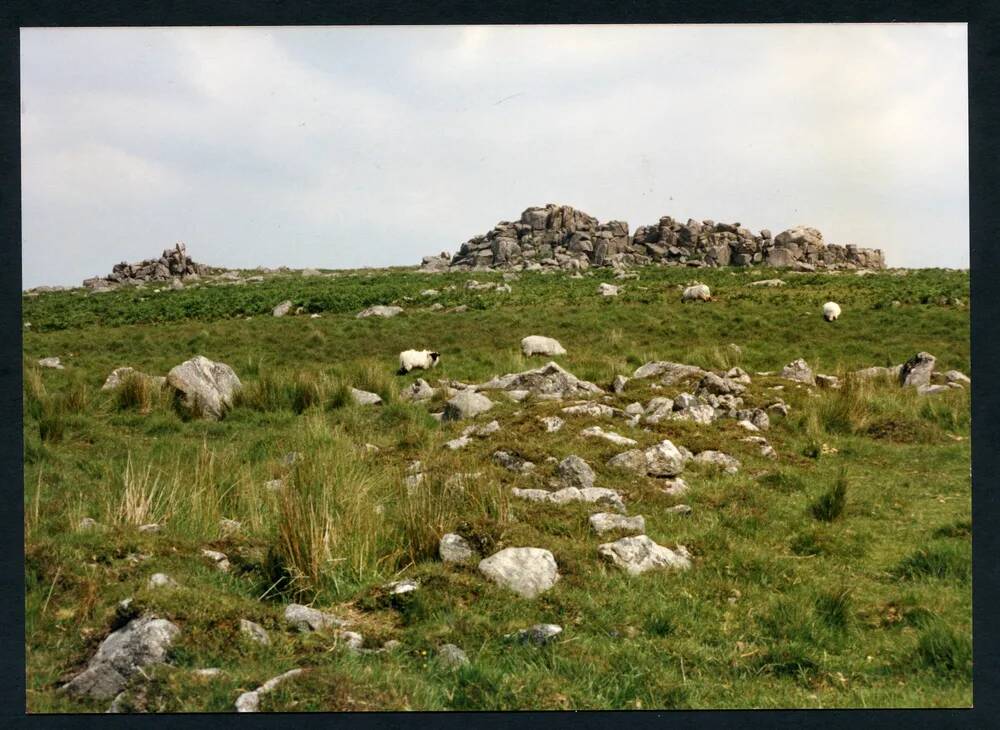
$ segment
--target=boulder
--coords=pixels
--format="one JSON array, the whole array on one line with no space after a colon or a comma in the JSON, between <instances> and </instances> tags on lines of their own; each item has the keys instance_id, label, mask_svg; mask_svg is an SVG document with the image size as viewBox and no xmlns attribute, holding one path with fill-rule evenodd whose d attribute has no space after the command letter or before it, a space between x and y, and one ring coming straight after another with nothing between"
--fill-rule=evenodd
<instances>
[{"instance_id":1,"label":"boulder","mask_svg":"<svg viewBox=\"0 0 1000 730\"><path fill-rule=\"evenodd\" d=\"M522 338L521 345L522 351L525 356L539 355L554 356L565 355L566 351L560 343L553 338L535 335Z\"/></svg>"},{"instance_id":2,"label":"boulder","mask_svg":"<svg viewBox=\"0 0 1000 730\"><path fill-rule=\"evenodd\" d=\"M431 399L434 395L434 390L423 378L419 378L400 393L400 397L404 400L417 402Z\"/></svg>"},{"instance_id":3,"label":"boulder","mask_svg":"<svg viewBox=\"0 0 1000 730\"><path fill-rule=\"evenodd\" d=\"M681 545L675 551L659 545L644 534L631 537L625 537L615 542L602 544L598 548L598 555L631 575L638 575L651 570L662 569L687 570L691 567L690 553Z\"/></svg>"},{"instance_id":4,"label":"boulder","mask_svg":"<svg viewBox=\"0 0 1000 730\"><path fill-rule=\"evenodd\" d=\"M647 474L656 477L673 477L679 475L684 469L684 457L678 448L669 440L664 440L646 449L643 453L645 458Z\"/></svg>"},{"instance_id":5,"label":"boulder","mask_svg":"<svg viewBox=\"0 0 1000 730\"><path fill-rule=\"evenodd\" d=\"M179 628L170 621L153 616L134 618L120 629L110 634L100 645L85 669L70 680L62 689L69 694L97 699L110 699L123 690L132 676L142 672L144 667L164 662L169 648L180 632Z\"/></svg>"},{"instance_id":6,"label":"boulder","mask_svg":"<svg viewBox=\"0 0 1000 730\"><path fill-rule=\"evenodd\" d=\"M454 668L461 667L470 663L468 658L464 651L456 645L448 643L441 646L438 650L437 655L440 661L447 666Z\"/></svg>"},{"instance_id":7,"label":"boulder","mask_svg":"<svg viewBox=\"0 0 1000 730\"><path fill-rule=\"evenodd\" d=\"M931 376L933 372L936 360L934 356L926 352L919 352L903 364L899 374L899 383L906 387L917 387L930 385Z\"/></svg>"},{"instance_id":8,"label":"boulder","mask_svg":"<svg viewBox=\"0 0 1000 730\"><path fill-rule=\"evenodd\" d=\"M804 359L798 358L787 365L782 369L781 374L782 378L799 382L811 385L815 384L815 379L812 371Z\"/></svg>"},{"instance_id":9,"label":"boulder","mask_svg":"<svg viewBox=\"0 0 1000 730\"><path fill-rule=\"evenodd\" d=\"M443 419L448 420L457 420L474 417L491 409L494 404L486 396L469 389L460 391L446 402Z\"/></svg>"},{"instance_id":10,"label":"boulder","mask_svg":"<svg viewBox=\"0 0 1000 730\"><path fill-rule=\"evenodd\" d=\"M37 360L38 367L56 369L64 369L59 357L47 357Z\"/></svg>"},{"instance_id":11,"label":"boulder","mask_svg":"<svg viewBox=\"0 0 1000 730\"><path fill-rule=\"evenodd\" d=\"M503 390L507 391L524 390L535 396L563 398L596 394L603 394L604 391L593 383L581 380L555 363L550 361L540 368L496 377L486 383L475 386L479 390Z\"/></svg>"},{"instance_id":12,"label":"boulder","mask_svg":"<svg viewBox=\"0 0 1000 730\"><path fill-rule=\"evenodd\" d=\"M704 376L705 371L700 367L664 361L657 361L644 364L634 372L633 377L639 379L654 377L660 377L661 384L671 386L687 379Z\"/></svg>"},{"instance_id":13,"label":"boulder","mask_svg":"<svg viewBox=\"0 0 1000 730\"><path fill-rule=\"evenodd\" d=\"M543 417L539 418L540 421L545 427L546 432L555 432L561 429L565 422L557 416L552 416L548 417Z\"/></svg>"},{"instance_id":14,"label":"boulder","mask_svg":"<svg viewBox=\"0 0 1000 730\"><path fill-rule=\"evenodd\" d=\"M285 300L273 308L272 315L277 318L287 315L291 310L293 305L290 300Z\"/></svg>"},{"instance_id":15,"label":"boulder","mask_svg":"<svg viewBox=\"0 0 1000 730\"><path fill-rule=\"evenodd\" d=\"M709 465L719 468L729 474L736 474L741 464L737 459L722 452L713 450L707 450L699 453L694 457L693 461L698 464Z\"/></svg>"},{"instance_id":16,"label":"boulder","mask_svg":"<svg viewBox=\"0 0 1000 730\"><path fill-rule=\"evenodd\" d=\"M621 470L643 475L647 474L647 461L645 453L641 450L637 449L631 449L611 458L607 463L608 468Z\"/></svg>"},{"instance_id":17,"label":"boulder","mask_svg":"<svg viewBox=\"0 0 1000 730\"><path fill-rule=\"evenodd\" d=\"M532 462L528 461L522 457L502 450L497 450L492 456L492 460L499 465L511 471L523 473L534 470L535 466Z\"/></svg>"},{"instance_id":18,"label":"boulder","mask_svg":"<svg viewBox=\"0 0 1000 730\"><path fill-rule=\"evenodd\" d=\"M512 591L522 597L530 599L552 588L559 579L558 568L552 553L547 550L531 547L512 547L504 549L481 561L478 568L483 575L495 583Z\"/></svg>"},{"instance_id":19,"label":"boulder","mask_svg":"<svg viewBox=\"0 0 1000 730\"><path fill-rule=\"evenodd\" d=\"M166 382L178 394L178 404L185 413L191 417L213 420L221 419L232 405L235 394L240 390L242 384L231 367L223 363L214 362L205 357L199 355L171 369L167 375Z\"/></svg>"},{"instance_id":20,"label":"boulder","mask_svg":"<svg viewBox=\"0 0 1000 730\"><path fill-rule=\"evenodd\" d=\"M619 287L617 286L605 283L601 283L598 287L597 292L601 295L607 297L614 296L618 296L619 292Z\"/></svg>"}]
</instances>

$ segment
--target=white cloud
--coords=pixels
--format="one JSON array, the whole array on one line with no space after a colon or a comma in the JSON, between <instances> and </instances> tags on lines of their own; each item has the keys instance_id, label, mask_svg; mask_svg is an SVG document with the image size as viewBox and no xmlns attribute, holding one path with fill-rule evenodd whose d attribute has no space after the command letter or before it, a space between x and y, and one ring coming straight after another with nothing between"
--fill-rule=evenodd
<instances>
[{"instance_id":1,"label":"white cloud","mask_svg":"<svg viewBox=\"0 0 1000 730\"><path fill-rule=\"evenodd\" d=\"M967 265L967 130L964 28L957 26L716 26L98 29L22 31L24 284L47 282L56 251L71 283L128 255L147 256L184 237L198 259L234 265L346 265L415 263L424 254L447 249L534 204L567 202L604 219L623 218L634 228L666 214L732 220L777 230L801 222L817 225L830 240L884 247L898 265ZM946 247L934 231L946 228L951 233Z\"/></svg>"}]
</instances>

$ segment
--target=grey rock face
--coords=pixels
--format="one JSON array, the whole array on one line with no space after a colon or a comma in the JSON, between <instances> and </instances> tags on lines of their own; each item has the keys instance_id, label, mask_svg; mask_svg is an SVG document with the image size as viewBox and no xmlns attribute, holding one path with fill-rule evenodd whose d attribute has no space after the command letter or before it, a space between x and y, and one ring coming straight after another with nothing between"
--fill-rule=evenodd
<instances>
[{"instance_id":1,"label":"grey rock face","mask_svg":"<svg viewBox=\"0 0 1000 730\"><path fill-rule=\"evenodd\" d=\"M39 367L55 369L64 369L59 357L46 357L38 360L37 363Z\"/></svg>"},{"instance_id":2,"label":"grey rock face","mask_svg":"<svg viewBox=\"0 0 1000 730\"><path fill-rule=\"evenodd\" d=\"M647 461L645 453L641 450L637 449L631 449L613 457L606 463L609 468L632 472L641 475L647 474Z\"/></svg>"},{"instance_id":3,"label":"grey rock face","mask_svg":"<svg viewBox=\"0 0 1000 730\"><path fill-rule=\"evenodd\" d=\"M522 351L525 356L539 355L552 356L566 355L566 350L558 341L553 338L543 336L533 335L522 338L521 345Z\"/></svg>"},{"instance_id":4,"label":"grey rock face","mask_svg":"<svg viewBox=\"0 0 1000 730\"><path fill-rule=\"evenodd\" d=\"M494 404L485 396L470 389L459 392L447 401L443 416L445 420L457 420L474 417L491 409Z\"/></svg>"},{"instance_id":5,"label":"grey rock face","mask_svg":"<svg viewBox=\"0 0 1000 730\"><path fill-rule=\"evenodd\" d=\"M641 366L634 372L633 377L639 379L658 377L661 384L667 386L675 385L685 380L702 377L706 372L700 367L665 361L654 361Z\"/></svg>"},{"instance_id":6,"label":"grey rock face","mask_svg":"<svg viewBox=\"0 0 1000 730\"><path fill-rule=\"evenodd\" d=\"M471 547L465 539L459 535L454 533L447 533L441 539L439 545L439 555L442 561L446 563L461 564L469 562L473 557L473 552Z\"/></svg>"},{"instance_id":7,"label":"grey rock face","mask_svg":"<svg viewBox=\"0 0 1000 730\"><path fill-rule=\"evenodd\" d=\"M101 644L85 670L69 681L62 689L67 693L79 696L87 696L97 699L110 699L122 691L131 677L145 667L165 661L167 650L181 631L174 623L152 616L133 619L125 626L109 635Z\"/></svg>"},{"instance_id":8,"label":"grey rock face","mask_svg":"<svg viewBox=\"0 0 1000 730\"><path fill-rule=\"evenodd\" d=\"M556 416L552 416L548 417L544 417L539 419L545 427L546 432L555 432L561 429L565 422L560 418Z\"/></svg>"},{"instance_id":9,"label":"grey rock face","mask_svg":"<svg viewBox=\"0 0 1000 730\"><path fill-rule=\"evenodd\" d=\"M231 367L223 363L215 362L199 355L171 369L167 376L167 383L180 395L179 402L183 410L192 417L214 420L221 419L227 410L232 407L235 394L241 389L242 384Z\"/></svg>"},{"instance_id":10,"label":"grey rock face","mask_svg":"<svg viewBox=\"0 0 1000 730\"><path fill-rule=\"evenodd\" d=\"M589 523L592 529L598 534L619 531L636 534L645 532L645 521L643 515L637 515L629 517L621 514L609 513L597 513L589 516Z\"/></svg>"},{"instance_id":11,"label":"grey rock face","mask_svg":"<svg viewBox=\"0 0 1000 730\"><path fill-rule=\"evenodd\" d=\"M594 486L595 474L590 466L581 458L575 455L570 455L561 461L558 466L556 471L559 479L564 486L576 487L582 489Z\"/></svg>"},{"instance_id":12,"label":"grey rock face","mask_svg":"<svg viewBox=\"0 0 1000 730\"><path fill-rule=\"evenodd\" d=\"M500 551L480 562L478 568L483 575L497 584L510 590L524 598L530 599L552 588L559 579L558 568L552 553L547 550L531 547L511 547Z\"/></svg>"},{"instance_id":13,"label":"grey rock face","mask_svg":"<svg viewBox=\"0 0 1000 730\"><path fill-rule=\"evenodd\" d=\"M638 443L634 439L628 438L614 432L604 431L600 426L593 426L580 431L581 436L587 438L599 438L619 446L634 446Z\"/></svg>"},{"instance_id":14,"label":"grey rock face","mask_svg":"<svg viewBox=\"0 0 1000 730\"><path fill-rule=\"evenodd\" d=\"M626 537L615 542L603 544L598 547L598 555L607 560L617 567L632 575L638 575L651 570L664 569L686 570L691 567L690 555L684 547L680 546L674 551L659 545L645 535Z\"/></svg>"},{"instance_id":15,"label":"grey rock face","mask_svg":"<svg viewBox=\"0 0 1000 730\"><path fill-rule=\"evenodd\" d=\"M333 615L302 605L293 603L287 606L284 613L284 618L289 627L302 632L319 631L334 627L343 627L347 623Z\"/></svg>"},{"instance_id":16,"label":"grey rock face","mask_svg":"<svg viewBox=\"0 0 1000 730\"><path fill-rule=\"evenodd\" d=\"M279 318L288 314L291 310L293 306L291 300L285 300L273 308L272 312L272 316Z\"/></svg>"},{"instance_id":17,"label":"grey rock face","mask_svg":"<svg viewBox=\"0 0 1000 730\"><path fill-rule=\"evenodd\" d=\"M528 461L524 458L506 451L498 450L492 456L492 460L496 463L511 471L522 473L532 471L535 467L534 463Z\"/></svg>"},{"instance_id":18,"label":"grey rock face","mask_svg":"<svg viewBox=\"0 0 1000 730\"><path fill-rule=\"evenodd\" d=\"M900 371L899 378L900 384L907 387L916 387L930 385L930 381L936 360L934 356L926 352L919 352L910 358L902 367Z\"/></svg>"},{"instance_id":19,"label":"grey rock face","mask_svg":"<svg viewBox=\"0 0 1000 730\"><path fill-rule=\"evenodd\" d=\"M403 309L397 306L375 305L363 310L356 315L357 318L366 318L371 317L390 318L402 313Z\"/></svg>"},{"instance_id":20,"label":"grey rock face","mask_svg":"<svg viewBox=\"0 0 1000 730\"><path fill-rule=\"evenodd\" d=\"M417 402L431 399L434 395L434 390L423 378L418 378L407 388L400 393L400 397L405 400L413 401Z\"/></svg>"}]
</instances>

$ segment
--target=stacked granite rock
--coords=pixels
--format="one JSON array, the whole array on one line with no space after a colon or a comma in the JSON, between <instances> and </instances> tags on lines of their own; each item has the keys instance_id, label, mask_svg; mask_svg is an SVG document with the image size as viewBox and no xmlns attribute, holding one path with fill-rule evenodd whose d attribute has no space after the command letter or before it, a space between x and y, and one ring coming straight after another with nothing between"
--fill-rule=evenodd
<instances>
[{"instance_id":1,"label":"stacked granite rock","mask_svg":"<svg viewBox=\"0 0 1000 730\"><path fill-rule=\"evenodd\" d=\"M187 255L184 243L178 242L173 248L164 250L160 258L147 260L137 263L120 263L114 266L111 274L105 277L95 277L84 281L84 286L91 288L99 288L117 284L134 284L151 281L169 281L174 278L209 273L209 267L195 262Z\"/></svg>"},{"instance_id":2,"label":"stacked granite rock","mask_svg":"<svg viewBox=\"0 0 1000 730\"><path fill-rule=\"evenodd\" d=\"M881 250L826 244L818 230L800 225L773 236L767 229L755 234L738 223L717 223L711 220L679 222L668 216L661 218L657 224L639 227L631 237L627 223L620 221L601 223L595 218L571 207L549 204L543 208L533 207L524 211L518 222L500 222L489 233L469 239L450 260L446 253L423 259L422 269L433 271L501 268L531 270L549 268L586 269L592 266L611 266L617 268L648 264L700 266L742 266L763 265L809 270L817 268L880 269L886 265Z\"/></svg>"}]
</instances>

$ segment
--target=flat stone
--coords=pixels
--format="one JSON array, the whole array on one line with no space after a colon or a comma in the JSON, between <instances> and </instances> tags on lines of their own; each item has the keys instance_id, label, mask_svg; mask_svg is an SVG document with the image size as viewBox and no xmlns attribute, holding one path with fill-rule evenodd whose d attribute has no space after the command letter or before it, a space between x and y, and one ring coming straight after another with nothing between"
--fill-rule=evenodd
<instances>
[{"instance_id":1,"label":"flat stone","mask_svg":"<svg viewBox=\"0 0 1000 730\"><path fill-rule=\"evenodd\" d=\"M664 569L686 570L691 567L690 555L682 545L675 551L659 545L645 535L622 538L616 542L603 544L598 547L599 556L609 561L615 566L632 575L638 575L651 570Z\"/></svg>"},{"instance_id":2,"label":"flat stone","mask_svg":"<svg viewBox=\"0 0 1000 730\"><path fill-rule=\"evenodd\" d=\"M645 521L643 515L637 515L629 517L621 514L609 513L596 513L589 517L590 526L598 534L619 531L636 534L645 532Z\"/></svg>"},{"instance_id":3,"label":"flat stone","mask_svg":"<svg viewBox=\"0 0 1000 730\"><path fill-rule=\"evenodd\" d=\"M441 539L439 545L439 556L444 563L463 564L469 562L473 557L473 551L467 540L455 533L447 533Z\"/></svg>"},{"instance_id":4,"label":"flat stone","mask_svg":"<svg viewBox=\"0 0 1000 730\"><path fill-rule=\"evenodd\" d=\"M558 568L552 553L547 550L531 547L510 547L500 551L480 562L478 568L485 577L523 597L530 599L552 588L559 579Z\"/></svg>"},{"instance_id":5,"label":"flat stone","mask_svg":"<svg viewBox=\"0 0 1000 730\"><path fill-rule=\"evenodd\" d=\"M262 626L252 621L245 619L240 619L240 630L241 634L247 637L251 640L263 646L269 646L271 643L268 633Z\"/></svg>"},{"instance_id":6,"label":"flat stone","mask_svg":"<svg viewBox=\"0 0 1000 730\"><path fill-rule=\"evenodd\" d=\"M341 627L347 625L346 622L330 614L302 605L293 603L287 606L284 613L284 618L289 627L302 632L319 631L334 627Z\"/></svg>"},{"instance_id":7,"label":"flat stone","mask_svg":"<svg viewBox=\"0 0 1000 730\"><path fill-rule=\"evenodd\" d=\"M636 440L622 436L616 433L603 431L599 426L594 426L582 430L579 435L590 438L600 438L619 446L634 446L638 443Z\"/></svg>"},{"instance_id":8,"label":"flat stone","mask_svg":"<svg viewBox=\"0 0 1000 730\"><path fill-rule=\"evenodd\" d=\"M360 405L377 405L382 404L383 400L378 394L350 387L350 391L353 401Z\"/></svg>"},{"instance_id":9,"label":"flat stone","mask_svg":"<svg viewBox=\"0 0 1000 730\"><path fill-rule=\"evenodd\" d=\"M564 631L561 626L553 624L537 624L530 627L511 634L505 635L505 638L522 643L531 643L539 646L548 643Z\"/></svg>"}]
</instances>

